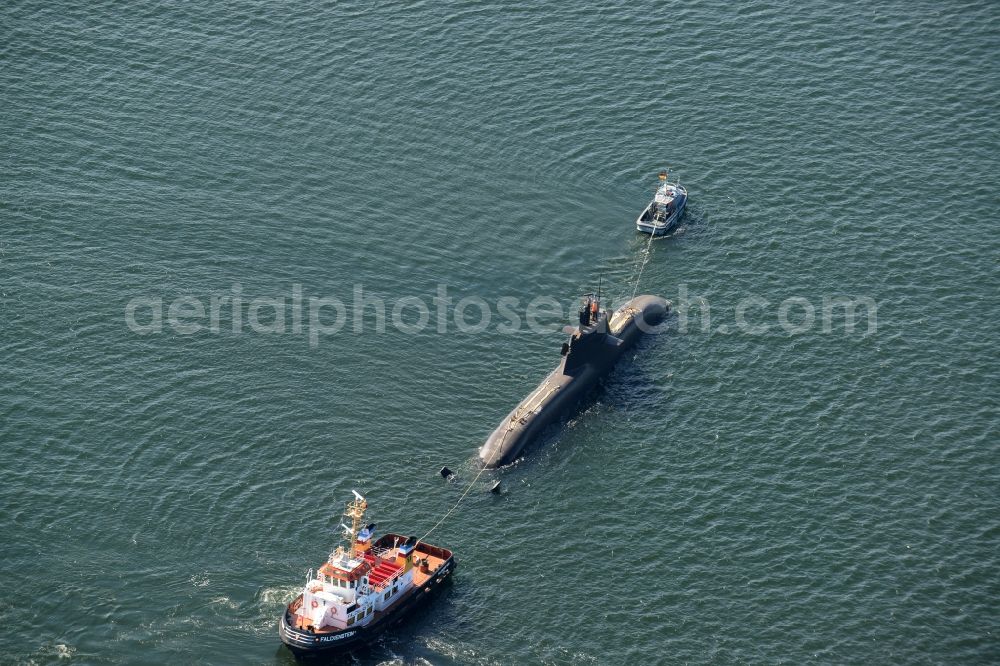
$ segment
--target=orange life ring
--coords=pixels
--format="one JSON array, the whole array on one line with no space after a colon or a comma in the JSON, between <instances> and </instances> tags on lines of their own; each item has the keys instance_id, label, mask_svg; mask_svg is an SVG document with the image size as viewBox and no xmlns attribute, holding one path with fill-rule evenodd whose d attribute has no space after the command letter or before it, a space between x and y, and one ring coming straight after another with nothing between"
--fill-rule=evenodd
<instances>
[{"instance_id":1,"label":"orange life ring","mask_svg":"<svg viewBox=\"0 0 1000 666\"><path fill-rule=\"evenodd\" d=\"M319 605L318 601L317 601L314 599L311 604L312 608L317 608Z\"/></svg>"},{"instance_id":2,"label":"orange life ring","mask_svg":"<svg viewBox=\"0 0 1000 666\"><path fill-rule=\"evenodd\" d=\"M336 608L335 606L330 608L330 611L332 615L336 615Z\"/></svg>"}]
</instances>

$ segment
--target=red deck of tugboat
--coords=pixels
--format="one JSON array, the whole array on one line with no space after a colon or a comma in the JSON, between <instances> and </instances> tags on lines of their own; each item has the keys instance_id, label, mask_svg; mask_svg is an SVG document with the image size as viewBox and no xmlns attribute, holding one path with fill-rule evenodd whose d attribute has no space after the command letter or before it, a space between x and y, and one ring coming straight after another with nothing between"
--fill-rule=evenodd
<instances>
[{"instance_id":1,"label":"red deck of tugboat","mask_svg":"<svg viewBox=\"0 0 1000 666\"><path fill-rule=\"evenodd\" d=\"M370 583L375 587L380 587L395 576L403 567L393 562L385 560L379 562L376 557L369 553L365 553L363 558L373 567L368 575Z\"/></svg>"}]
</instances>

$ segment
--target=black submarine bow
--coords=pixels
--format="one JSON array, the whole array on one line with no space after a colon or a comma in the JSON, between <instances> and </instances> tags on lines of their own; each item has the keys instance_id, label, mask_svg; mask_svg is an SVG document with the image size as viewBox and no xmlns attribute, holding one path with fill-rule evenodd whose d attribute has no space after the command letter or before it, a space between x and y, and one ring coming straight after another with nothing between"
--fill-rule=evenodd
<instances>
[{"instance_id":1,"label":"black submarine bow","mask_svg":"<svg viewBox=\"0 0 1000 666\"><path fill-rule=\"evenodd\" d=\"M637 296L611 314L601 309L599 297L589 293L584 298L577 327L568 326L564 329L572 337L562 345L562 358L559 364L532 393L513 409L493 432L479 451L481 462L488 467L500 467L514 462L526 447L548 426L573 414L581 401L612 368L629 346L664 318L668 310L668 302L658 296L648 295Z\"/></svg>"}]
</instances>

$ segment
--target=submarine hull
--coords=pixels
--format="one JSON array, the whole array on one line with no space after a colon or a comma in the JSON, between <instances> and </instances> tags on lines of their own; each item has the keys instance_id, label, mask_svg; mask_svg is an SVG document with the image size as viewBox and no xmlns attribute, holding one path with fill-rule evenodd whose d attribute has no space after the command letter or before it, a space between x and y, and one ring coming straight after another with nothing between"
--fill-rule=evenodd
<instances>
[{"instance_id":1,"label":"submarine hull","mask_svg":"<svg viewBox=\"0 0 1000 666\"><path fill-rule=\"evenodd\" d=\"M570 345L569 352L533 392L514 408L491 434L479 451L480 460L486 467L501 467L514 462L529 445L549 426L573 415L578 409L581 402L636 341L664 318L668 310L668 303L658 296L643 295L632 299L609 317L603 317L594 329L575 333Z\"/></svg>"}]
</instances>

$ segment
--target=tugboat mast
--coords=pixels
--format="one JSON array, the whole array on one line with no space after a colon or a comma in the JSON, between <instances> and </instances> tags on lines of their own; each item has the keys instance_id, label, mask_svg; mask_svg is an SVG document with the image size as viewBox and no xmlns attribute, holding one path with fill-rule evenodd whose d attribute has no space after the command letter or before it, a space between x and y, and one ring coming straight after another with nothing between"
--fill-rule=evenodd
<instances>
[{"instance_id":1,"label":"tugboat mast","mask_svg":"<svg viewBox=\"0 0 1000 666\"><path fill-rule=\"evenodd\" d=\"M356 552L356 544L357 536L367 508L367 502L364 497L355 491L351 491L355 494L355 499L347 504L345 511L343 515L351 520L351 524L350 535L348 535L349 543L348 553L350 558L354 559Z\"/></svg>"}]
</instances>

